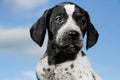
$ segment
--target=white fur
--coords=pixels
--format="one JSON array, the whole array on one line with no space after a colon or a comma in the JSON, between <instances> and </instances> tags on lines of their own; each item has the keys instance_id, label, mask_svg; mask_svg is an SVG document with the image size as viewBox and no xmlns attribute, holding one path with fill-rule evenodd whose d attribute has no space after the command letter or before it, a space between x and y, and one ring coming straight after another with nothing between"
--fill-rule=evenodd
<instances>
[{"instance_id":1,"label":"white fur","mask_svg":"<svg viewBox=\"0 0 120 80\"><path fill-rule=\"evenodd\" d=\"M55 68L55 66L54 65L50 66L49 67L48 60L48 56L46 56L46 57L41 59L38 63L36 68L36 72L37 76L40 80L47 80L43 78L45 77L41 76L48 73L45 73L45 71L43 71L43 68L46 69L50 68L52 72Z\"/></svg>"},{"instance_id":2,"label":"white fur","mask_svg":"<svg viewBox=\"0 0 120 80\"><path fill-rule=\"evenodd\" d=\"M65 9L68 15L72 15L75 10L75 5L68 4L64 6Z\"/></svg>"},{"instance_id":3,"label":"white fur","mask_svg":"<svg viewBox=\"0 0 120 80\"><path fill-rule=\"evenodd\" d=\"M72 61L70 61L56 65L48 65L48 56L44 57L46 58L41 59L37 66L36 72L39 79L44 80L51 80L53 79L44 78L46 77L41 76L41 74L47 76L51 74L52 73L48 73L44 71L43 72L43 68L47 68L45 69L50 68L52 72L53 71L56 75L55 75L53 80L58 80L56 79L59 78L61 80L102 80L92 69L90 64L89 61L88 61L86 56L82 56L81 50L77 55L76 59ZM72 70L70 66L72 63L74 66L74 67ZM69 75L65 73L68 72L72 74L73 75ZM92 75L96 76L95 77L95 79L94 79ZM67 67L68 69L67 71L65 70ZM63 79L60 78L61 76Z\"/></svg>"}]
</instances>

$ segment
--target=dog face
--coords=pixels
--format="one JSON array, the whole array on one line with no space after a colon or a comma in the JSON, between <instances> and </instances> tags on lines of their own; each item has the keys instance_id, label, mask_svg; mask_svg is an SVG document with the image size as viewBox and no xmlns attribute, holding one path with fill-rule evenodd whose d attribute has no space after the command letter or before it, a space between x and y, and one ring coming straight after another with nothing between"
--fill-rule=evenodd
<instances>
[{"instance_id":1,"label":"dog face","mask_svg":"<svg viewBox=\"0 0 120 80\"><path fill-rule=\"evenodd\" d=\"M86 47L87 49L93 46L97 41L98 37L98 33L90 21L88 13L84 10L75 4L74 3L66 2L64 3L62 3L50 9L45 11L42 17L34 24L30 30L30 33L33 40L40 46L42 46L44 39L44 38L46 31L46 27L48 30L49 40L49 44L50 42L54 42L58 47L63 48L71 48L69 49L73 51L75 50L79 50L81 49L83 44L83 39L86 32L87 34L87 43Z\"/></svg>"}]
</instances>

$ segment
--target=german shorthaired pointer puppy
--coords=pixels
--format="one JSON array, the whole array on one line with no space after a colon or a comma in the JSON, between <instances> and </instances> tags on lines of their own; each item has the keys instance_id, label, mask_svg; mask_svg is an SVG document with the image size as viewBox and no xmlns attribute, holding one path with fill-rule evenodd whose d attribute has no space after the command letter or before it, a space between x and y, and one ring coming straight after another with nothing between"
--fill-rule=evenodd
<instances>
[{"instance_id":1,"label":"german shorthaired pointer puppy","mask_svg":"<svg viewBox=\"0 0 120 80\"><path fill-rule=\"evenodd\" d=\"M86 42L86 49L88 49L95 45L97 41L98 37L98 33L91 22L90 23L90 18L87 12L83 9L77 5L73 3L69 2L65 2L60 4L59 4L54 7L50 9L45 11L44 13L40 18L32 27L30 30L30 34L32 39L41 47L43 43L46 32L46 28L48 31L48 35L49 37L48 42L47 49L45 53L39 62L37 66L36 72L37 78L39 80L101 80L101 79L94 71L91 67L91 66L86 56L81 49L82 49L83 45L83 39L86 33L87 37Z\"/></svg>"}]
</instances>

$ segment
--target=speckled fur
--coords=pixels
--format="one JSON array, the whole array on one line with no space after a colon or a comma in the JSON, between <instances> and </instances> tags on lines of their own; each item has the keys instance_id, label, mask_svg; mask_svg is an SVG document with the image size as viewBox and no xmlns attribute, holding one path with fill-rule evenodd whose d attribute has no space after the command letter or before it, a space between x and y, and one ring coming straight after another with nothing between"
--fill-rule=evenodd
<instances>
[{"instance_id":1,"label":"speckled fur","mask_svg":"<svg viewBox=\"0 0 120 80\"><path fill-rule=\"evenodd\" d=\"M45 57L41 59L37 66L36 72L39 79L44 80L101 80L101 79L92 69L88 60L87 59L86 55L83 56L82 54L84 54L80 51L77 55L76 59L72 61L70 61L63 63L55 65L53 65L49 66L48 63L48 56Z\"/></svg>"}]
</instances>

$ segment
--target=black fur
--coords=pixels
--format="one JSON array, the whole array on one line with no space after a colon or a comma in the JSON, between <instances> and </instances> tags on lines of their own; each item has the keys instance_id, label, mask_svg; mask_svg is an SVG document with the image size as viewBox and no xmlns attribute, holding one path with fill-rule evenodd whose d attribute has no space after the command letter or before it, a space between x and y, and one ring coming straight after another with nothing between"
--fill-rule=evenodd
<instances>
[{"instance_id":1,"label":"black fur","mask_svg":"<svg viewBox=\"0 0 120 80\"><path fill-rule=\"evenodd\" d=\"M58 64L68 61L73 60L76 58L76 54L79 52L80 48L76 47L74 51L71 47L62 47L64 48L59 47L54 43L56 42L52 42L48 45L47 50L47 52L46 52L49 57L48 56L48 61L49 65Z\"/></svg>"},{"instance_id":2,"label":"black fur","mask_svg":"<svg viewBox=\"0 0 120 80\"><path fill-rule=\"evenodd\" d=\"M40 46L42 46L46 32L46 28L48 25L49 20L50 10L46 10L42 16L41 18L40 16L40 20L39 18L36 23L31 27L30 31L30 35L33 40Z\"/></svg>"}]
</instances>

